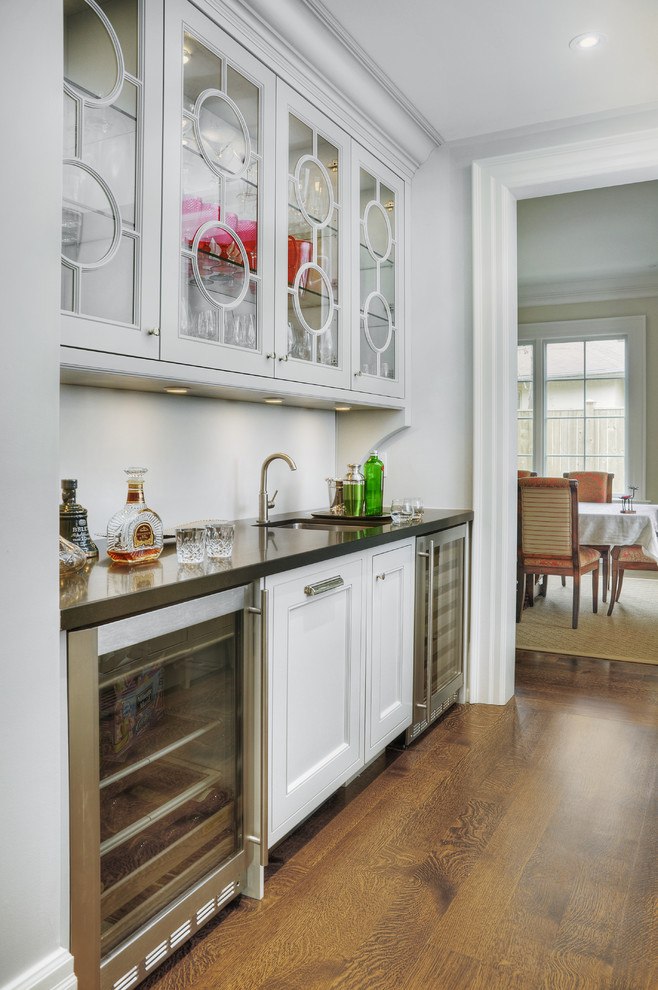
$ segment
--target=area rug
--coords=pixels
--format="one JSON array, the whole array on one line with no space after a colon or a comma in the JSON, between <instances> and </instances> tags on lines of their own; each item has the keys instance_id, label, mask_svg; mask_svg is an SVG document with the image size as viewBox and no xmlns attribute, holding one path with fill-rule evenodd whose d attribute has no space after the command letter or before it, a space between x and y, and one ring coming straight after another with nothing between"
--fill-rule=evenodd
<instances>
[{"instance_id":1,"label":"area rug","mask_svg":"<svg viewBox=\"0 0 658 990\"><path fill-rule=\"evenodd\" d=\"M521 621L516 627L516 645L518 649L606 659L632 661L658 665L658 581L644 578L633 578L627 571L620 599L615 605L612 616L607 615L608 603L599 602L598 614L592 613L591 584L587 579L582 583L579 622L577 630L571 629L572 581L568 578L563 588L559 577L549 577L547 597L536 599L534 607L524 609Z\"/></svg>"}]
</instances>

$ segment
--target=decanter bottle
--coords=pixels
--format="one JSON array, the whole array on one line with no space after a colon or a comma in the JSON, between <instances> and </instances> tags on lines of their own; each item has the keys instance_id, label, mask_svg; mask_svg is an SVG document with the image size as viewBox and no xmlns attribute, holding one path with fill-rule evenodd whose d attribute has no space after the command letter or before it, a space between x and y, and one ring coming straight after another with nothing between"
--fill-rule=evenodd
<instances>
[{"instance_id":1,"label":"decanter bottle","mask_svg":"<svg viewBox=\"0 0 658 990\"><path fill-rule=\"evenodd\" d=\"M350 469L343 480L343 496L346 515L356 517L363 515L364 499L364 486L365 482L364 477L356 464L350 463L348 466Z\"/></svg>"},{"instance_id":2,"label":"decanter bottle","mask_svg":"<svg viewBox=\"0 0 658 990\"><path fill-rule=\"evenodd\" d=\"M365 514L369 516L382 516L383 505L384 463L377 457L377 451L373 450L364 465L365 489Z\"/></svg>"},{"instance_id":3,"label":"decanter bottle","mask_svg":"<svg viewBox=\"0 0 658 990\"><path fill-rule=\"evenodd\" d=\"M59 508L59 517L60 535L83 550L87 558L93 558L98 557L98 549L91 538L88 530L87 515L87 510L76 501L77 479L62 479L61 483L62 491L62 502Z\"/></svg>"},{"instance_id":4,"label":"decanter bottle","mask_svg":"<svg viewBox=\"0 0 658 990\"><path fill-rule=\"evenodd\" d=\"M107 527L107 554L113 561L127 563L143 563L157 559L162 551L163 545L163 527L160 517L146 505L143 488L146 468L134 467L124 470L128 477L128 491L125 507L110 518Z\"/></svg>"}]
</instances>

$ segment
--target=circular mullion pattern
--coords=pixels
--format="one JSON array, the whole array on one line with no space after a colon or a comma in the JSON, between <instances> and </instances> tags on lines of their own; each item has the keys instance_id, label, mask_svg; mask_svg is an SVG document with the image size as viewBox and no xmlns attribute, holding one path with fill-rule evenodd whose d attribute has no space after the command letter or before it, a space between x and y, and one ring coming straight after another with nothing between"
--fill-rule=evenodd
<instances>
[{"instance_id":1,"label":"circular mullion pattern","mask_svg":"<svg viewBox=\"0 0 658 990\"><path fill-rule=\"evenodd\" d=\"M108 34L114 50L117 64L117 78L111 91L103 97L95 97L64 80L64 89L68 94L82 99L87 106L100 108L111 105L116 99L122 89L125 77L125 64L121 47L118 37L108 18L95 0L83 0L92 9L102 23Z\"/></svg>"},{"instance_id":2,"label":"circular mullion pattern","mask_svg":"<svg viewBox=\"0 0 658 990\"><path fill-rule=\"evenodd\" d=\"M383 206L376 200L371 200L366 205L363 216L364 235L367 248L373 259L377 262L385 262L388 258L392 248L393 240L391 227L389 218L387 213ZM370 237L368 222L369 214L372 209L377 209L381 214L386 227L388 243L386 251L383 255L378 254L373 247Z\"/></svg>"},{"instance_id":3,"label":"circular mullion pattern","mask_svg":"<svg viewBox=\"0 0 658 990\"><path fill-rule=\"evenodd\" d=\"M78 262L69 258L62 253L61 257L64 264L79 271L90 271L98 269L110 262L117 252L120 246L122 231L122 224L120 211L118 203L110 187L98 172L80 159L64 159L63 167L70 166L82 169L94 179L100 186L108 199L114 220L114 232L112 241L108 250L102 258L95 262Z\"/></svg>"},{"instance_id":4,"label":"circular mullion pattern","mask_svg":"<svg viewBox=\"0 0 658 990\"><path fill-rule=\"evenodd\" d=\"M293 303L296 315L305 330L313 336L320 337L327 331L332 324L336 307L333 297L333 292L330 280L327 274L320 266L313 262L307 262L300 267L296 274L293 289ZM318 329L312 328L307 322L303 314L300 301L300 283L306 272L311 270L318 272L327 289L327 297L329 304L329 314L322 327Z\"/></svg>"},{"instance_id":5,"label":"circular mullion pattern","mask_svg":"<svg viewBox=\"0 0 658 990\"><path fill-rule=\"evenodd\" d=\"M318 158L312 155L304 155L299 158L296 165L294 174L295 182L295 193L300 210L307 223L313 228L317 230L322 229L327 226L331 219L335 206L335 202L331 180L326 168ZM302 167L307 162L311 162L319 169L327 186L329 202L326 217L322 220L312 217L307 211L300 194L300 176Z\"/></svg>"},{"instance_id":6,"label":"circular mullion pattern","mask_svg":"<svg viewBox=\"0 0 658 990\"><path fill-rule=\"evenodd\" d=\"M194 276L198 288L209 303L216 309L230 310L236 308L244 299L249 288L250 276L249 260L242 241L233 229L220 221L208 221L197 230L192 245L192 255L191 259ZM237 245L241 255L244 267L243 286L238 296L229 303L220 303L213 299L203 283L198 264L198 246L204 234L209 231L219 228L228 233Z\"/></svg>"},{"instance_id":7,"label":"circular mullion pattern","mask_svg":"<svg viewBox=\"0 0 658 990\"><path fill-rule=\"evenodd\" d=\"M199 149L204 160L213 173L223 179L228 179L232 180L242 178L246 173L250 165L252 157L251 139L246 121L239 107L228 95L217 89L210 88L201 92L197 98L192 116L195 136ZM206 149L206 145L201 132L200 115L204 102L211 97L218 98L227 104L235 115L242 131L245 147L245 156L243 165L237 172L231 172L224 169L211 159Z\"/></svg>"},{"instance_id":8,"label":"circular mullion pattern","mask_svg":"<svg viewBox=\"0 0 658 990\"><path fill-rule=\"evenodd\" d=\"M391 341L393 332L392 319L389 305L386 299L380 292L374 291L366 298L363 310L364 330L366 338L371 349L376 353L384 353L389 346ZM371 302L375 298L379 299L383 305L387 316L388 324L388 334L385 344L381 347L377 347L371 337L369 323L369 314Z\"/></svg>"}]
</instances>

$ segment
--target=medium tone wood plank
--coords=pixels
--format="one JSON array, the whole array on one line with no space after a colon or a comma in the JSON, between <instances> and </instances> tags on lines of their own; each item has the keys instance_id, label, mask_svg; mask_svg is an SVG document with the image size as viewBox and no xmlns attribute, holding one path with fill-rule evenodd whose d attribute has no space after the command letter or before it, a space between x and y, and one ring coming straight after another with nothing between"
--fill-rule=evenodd
<instances>
[{"instance_id":1,"label":"medium tone wood plank","mask_svg":"<svg viewBox=\"0 0 658 990\"><path fill-rule=\"evenodd\" d=\"M654 771L658 731L658 668L525 653L517 658L517 696L506 706L456 706L408 749L393 749L273 850L263 902L236 901L143 983L143 990L423 990L430 986L453 990L649 990L658 984L654 879L658 865Z\"/></svg>"}]
</instances>

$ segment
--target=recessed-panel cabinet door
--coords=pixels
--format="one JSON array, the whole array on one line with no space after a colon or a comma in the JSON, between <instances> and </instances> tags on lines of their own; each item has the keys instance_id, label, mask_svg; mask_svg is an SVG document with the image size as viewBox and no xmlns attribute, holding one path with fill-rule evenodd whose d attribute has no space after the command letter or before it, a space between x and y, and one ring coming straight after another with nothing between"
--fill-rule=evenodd
<instances>
[{"instance_id":1,"label":"recessed-panel cabinet door","mask_svg":"<svg viewBox=\"0 0 658 990\"><path fill-rule=\"evenodd\" d=\"M274 372L273 339L273 225L266 220L271 217L274 162L269 143L274 124L274 78L261 64L196 8L179 0L168 0L165 10L165 92L164 119L162 293L163 307L161 352L163 359L199 366L271 376Z\"/></svg>"},{"instance_id":2,"label":"recessed-panel cabinet door","mask_svg":"<svg viewBox=\"0 0 658 990\"><path fill-rule=\"evenodd\" d=\"M64 0L64 144L61 261L62 343L75 347L147 357L158 357L159 300L161 116L161 4L135 0Z\"/></svg>"},{"instance_id":3,"label":"recessed-panel cabinet door","mask_svg":"<svg viewBox=\"0 0 658 990\"><path fill-rule=\"evenodd\" d=\"M414 612L414 543L408 543L373 555L370 561L370 596L368 616L365 728L365 762L376 755L411 723L412 713Z\"/></svg>"},{"instance_id":4,"label":"recessed-panel cabinet door","mask_svg":"<svg viewBox=\"0 0 658 990\"><path fill-rule=\"evenodd\" d=\"M335 124L279 81L277 108L277 223L276 376L290 380L344 388L349 386L349 253L346 233L349 189L349 139Z\"/></svg>"},{"instance_id":5,"label":"recessed-panel cabinet door","mask_svg":"<svg viewBox=\"0 0 658 990\"><path fill-rule=\"evenodd\" d=\"M269 757L270 773L269 830L270 844L279 840L363 765L362 685L363 681L362 639L362 559L344 557L323 564L306 567L266 579L267 588L271 591L268 629L269 651Z\"/></svg>"},{"instance_id":6,"label":"recessed-panel cabinet door","mask_svg":"<svg viewBox=\"0 0 658 990\"><path fill-rule=\"evenodd\" d=\"M400 397L404 395L404 275L403 256L404 224L404 182L380 162L355 143L353 147L353 241L358 253L353 273L355 289L352 303L353 387L359 391Z\"/></svg>"}]
</instances>

